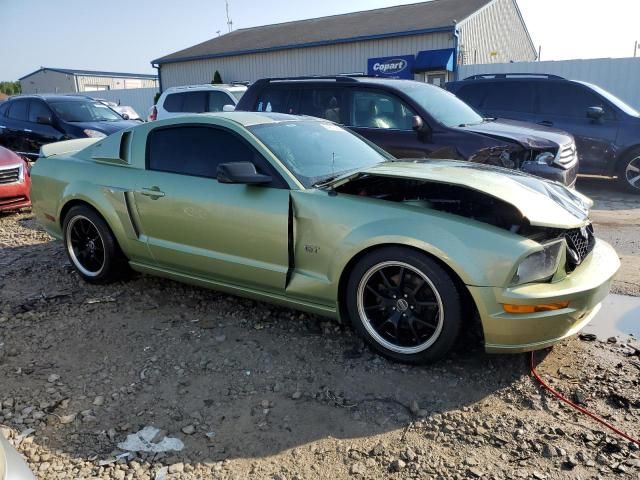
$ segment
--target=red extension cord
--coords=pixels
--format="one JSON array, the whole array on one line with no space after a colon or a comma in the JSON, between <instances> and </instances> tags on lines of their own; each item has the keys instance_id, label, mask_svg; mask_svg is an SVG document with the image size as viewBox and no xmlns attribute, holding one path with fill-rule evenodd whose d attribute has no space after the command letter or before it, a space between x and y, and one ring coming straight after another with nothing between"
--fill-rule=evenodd
<instances>
[{"instance_id":1,"label":"red extension cord","mask_svg":"<svg viewBox=\"0 0 640 480\"><path fill-rule=\"evenodd\" d=\"M555 390L550 386L540 377L535 368L535 357L534 352L531 352L530 363L531 373L541 385L541 386L563 402L569 405L575 409L591 418L631 442L639 446L640 446L640 440L634 438L618 429L603 419L592 413L586 409L576 404Z\"/></svg>"}]
</instances>

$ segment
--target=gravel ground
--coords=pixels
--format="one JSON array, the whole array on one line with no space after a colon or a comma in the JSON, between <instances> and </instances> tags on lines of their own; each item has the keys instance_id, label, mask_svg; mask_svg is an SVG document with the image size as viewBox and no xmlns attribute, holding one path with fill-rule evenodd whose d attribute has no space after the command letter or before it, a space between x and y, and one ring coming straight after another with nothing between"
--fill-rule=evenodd
<instances>
[{"instance_id":1,"label":"gravel ground","mask_svg":"<svg viewBox=\"0 0 640 480\"><path fill-rule=\"evenodd\" d=\"M348 330L328 320L253 301L144 276L104 288L84 284L68 265L62 246L42 232L29 212L0 216L0 429L26 457L39 479L294 479L385 478L488 479L640 478L640 449L544 393L528 372L529 355L489 356L475 345L463 342L447 360L429 367L409 367L392 363L373 354ZM640 343L630 338L589 341L573 339L536 355L540 373L558 390L601 415L635 437L640 437ZM625 263L613 286L617 294L640 295L639 241L640 199L611 189L609 182L588 178L578 186L596 199L594 218L598 234L615 245ZM145 447L158 450L176 439L184 444L182 451L130 452L117 446L144 427L155 427Z\"/></svg>"}]
</instances>

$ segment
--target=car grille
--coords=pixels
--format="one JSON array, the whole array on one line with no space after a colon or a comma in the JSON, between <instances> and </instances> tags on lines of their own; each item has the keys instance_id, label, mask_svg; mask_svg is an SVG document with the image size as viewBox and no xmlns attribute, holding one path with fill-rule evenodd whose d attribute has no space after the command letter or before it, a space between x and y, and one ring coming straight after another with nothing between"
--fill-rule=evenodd
<instances>
[{"instance_id":1,"label":"car grille","mask_svg":"<svg viewBox=\"0 0 640 480\"><path fill-rule=\"evenodd\" d=\"M595 239L593 224L589 224L583 227L566 231L564 235L567 245L567 261L566 268L567 272L573 271L577 266L581 264L592 251L595 245L596 240Z\"/></svg>"},{"instance_id":2,"label":"car grille","mask_svg":"<svg viewBox=\"0 0 640 480\"><path fill-rule=\"evenodd\" d=\"M19 181L20 177L20 167L13 167L6 169L0 169L0 184L15 183Z\"/></svg>"},{"instance_id":3,"label":"car grille","mask_svg":"<svg viewBox=\"0 0 640 480\"><path fill-rule=\"evenodd\" d=\"M559 151L556 157L555 162L557 164L563 166L569 165L577 161L577 149L574 142L570 144L563 146Z\"/></svg>"}]
</instances>

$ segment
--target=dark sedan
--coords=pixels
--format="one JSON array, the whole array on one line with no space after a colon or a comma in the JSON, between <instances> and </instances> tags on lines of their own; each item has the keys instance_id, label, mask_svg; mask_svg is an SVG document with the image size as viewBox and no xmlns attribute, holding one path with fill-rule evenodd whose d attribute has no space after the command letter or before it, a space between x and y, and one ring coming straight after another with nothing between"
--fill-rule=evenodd
<instances>
[{"instance_id":1,"label":"dark sedan","mask_svg":"<svg viewBox=\"0 0 640 480\"><path fill-rule=\"evenodd\" d=\"M106 136L117 131L140 124L126 119L106 105L87 97L79 96L49 95L26 95L11 98L0 104L0 145L28 158L35 160L42 145L63 140L91 137L97 138Z\"/></svg>"}]
</instances>

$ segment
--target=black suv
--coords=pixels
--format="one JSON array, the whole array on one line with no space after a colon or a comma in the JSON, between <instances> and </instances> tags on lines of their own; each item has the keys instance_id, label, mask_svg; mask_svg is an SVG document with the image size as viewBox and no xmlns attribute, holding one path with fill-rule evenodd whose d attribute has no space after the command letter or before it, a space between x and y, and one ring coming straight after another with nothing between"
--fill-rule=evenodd
<instances>
[{"instance_id":1,"label":"black suv","mask_svg":"<svg viewBox=\"0 0 640 480\"><path fill-rule=\"evenodd\" d=\"M567 131L574 136L578 149L581 173L616 176L627 189L640 194L640 113L612 94L597 86L585 82L568 80L558 76L523 73L519 74L498 74L476 75L461 81L447 83L446 88L483 114L488 116L533 122Z\"/></svg>"},{"instance_id":2,"label":"black suv","mask_svg":"<svg viewBox=\"0 0 640 480\"><path fill-rule=\"evenodd\" d=\"M333 76L266 79L260 80L251 85L235 109L247 111L268 111L321 117L346 126L399 158L453 158L517 169L570 185L575 183L577 171L577 157L573 138L569 134L537 125L484 118L454 95L441 88L418 81L384 79L359 76Z\"/></svg>"},{"instance_id":3,"label":"black suv","mask_svg":"<svg viewBox=\"0 0 640 480\"><path fill-rule=\"evenodd\" d=\"M0 145L32 160L37 159L41 145L69 139L92 137L103 137L120 130L140 124L139 122L126 120L119 114L103 103L83 96L47 95L25 95L11 98L0 104Z\"/></svg>"}]
</instances>

